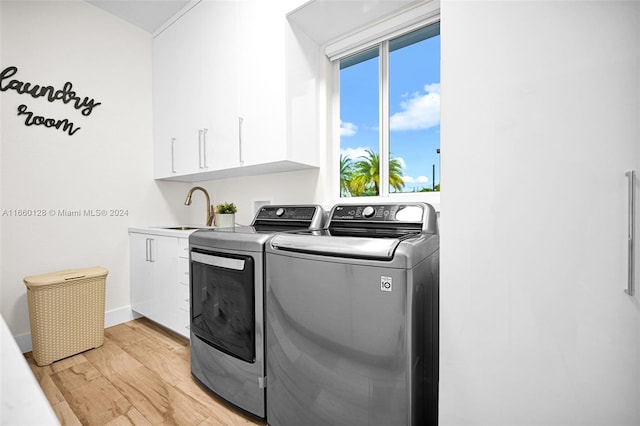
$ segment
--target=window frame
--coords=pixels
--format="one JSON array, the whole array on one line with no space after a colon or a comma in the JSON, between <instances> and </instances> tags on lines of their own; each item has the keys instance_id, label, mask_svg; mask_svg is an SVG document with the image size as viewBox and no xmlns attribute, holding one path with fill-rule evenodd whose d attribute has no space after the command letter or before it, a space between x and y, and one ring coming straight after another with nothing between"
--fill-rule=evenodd
<instances>
[{"instance_id":1,"label":"window frame","mask_svg":"<svg viewBox=\"0 0 640 426\"><path fill-rule=\"evenodd\" d=\"M424 27L441 22L439 2L429 2L420 8L412 8L377 24L366 28L325 46L325 53L330 62L331 71L330 114L331 163L332 177L330 190L334 203L350 203L404 201L423 201L433 205L438 211L440 203L440 192L416 192L394 193L389 191L389 172L388 168L389 152L389 89L388 84L382 84L379 96L379 105L380 139L379 143L380 155L384 155L384 161L387 166L381 167L380 186L380 195L374 196L340 197L340 152L341 148L340 139L340 60L376 46L380 46L380 61L379 66L380 80L388 79L389 71L389 41Z\"/></svg>"}]
</instances>

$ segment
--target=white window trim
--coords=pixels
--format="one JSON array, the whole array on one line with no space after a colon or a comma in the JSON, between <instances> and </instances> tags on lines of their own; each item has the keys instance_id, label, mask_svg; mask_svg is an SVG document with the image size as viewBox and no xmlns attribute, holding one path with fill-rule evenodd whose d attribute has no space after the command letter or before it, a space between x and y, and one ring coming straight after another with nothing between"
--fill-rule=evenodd
<instances>
[{"instance_id":1,"label":"white window trim","mask_svg":"<svg viewBox=\"0 0 640 426\"><path fill-rule=\"evenodd\" d=\"M420 2L415 5L405 9L382 20L355 31L325 45L325 54L328 58L332 62L366 49L378 44L386 39L391 39L419 28L436 22L440 20L440 0L432 0L424 2Z\"/></svg>"},{"instance_id":2,"label":"white window trim","mask_svg":"<svg viewBox=\"0 0 640 426\"><path fill-rule=\"evenodd\" d=\"M353 197L340 197L340 172L339 167L340 139L340 109L339 60L356 53L363 51L388 39L394 38L417 29L440 21L440 0L431 0L406 9L386 19L352 33L325 45L325 54L332 63L331 84L331 143L333 155L331 161L331 191L333 204L341 204L369 202L400 201L423 201L433 205L436 210L440 211L440 192L396 193L389 193L387 185L380 185L381 196ZM388 182L388 171L382 173L381 182ZM382 110L386 110L384 99L381 99ZM380 93L381 98L386 95ZM381 117L380 124L384 122Z\"/></svg>"}]
</instances>

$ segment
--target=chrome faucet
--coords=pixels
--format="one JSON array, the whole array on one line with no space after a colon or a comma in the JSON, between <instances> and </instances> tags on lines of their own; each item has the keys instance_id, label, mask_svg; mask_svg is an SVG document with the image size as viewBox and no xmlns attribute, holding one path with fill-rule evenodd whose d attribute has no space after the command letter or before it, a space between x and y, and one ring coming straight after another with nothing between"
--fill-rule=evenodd
<instances>
[{"instance_id":1,"label":"chrome faucet","mask_svg":"<svg viewBox=\"0 0 640 426\"><path fill-rule=\"evenodd\" d=\"M210 201L210 197L207 191L203 187L197 186L190 189L185 200L184 205L191 205L191 201L192 195L195 190L200 190L205 194L206 200L206 226L212 226L214 215L214 209Z\"/></svg>"}]
</instances>

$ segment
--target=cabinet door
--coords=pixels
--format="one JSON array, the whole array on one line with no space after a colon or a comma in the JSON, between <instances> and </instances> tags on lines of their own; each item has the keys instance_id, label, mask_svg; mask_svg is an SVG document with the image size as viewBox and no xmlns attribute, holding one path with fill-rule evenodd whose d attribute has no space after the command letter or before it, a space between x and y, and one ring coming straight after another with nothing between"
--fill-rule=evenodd
<instances>
[{"instance_id":1,"label":"cabinet door","mask_svg":"<svg viewBox=\"0 0 640 426\"><path fill-rule=\"evenodd\" d=\"M203 136L202 159L206 171L226 169L239 166L238 111L238 44L236 35L237 31L237 2L222 1L220 2L203 2L198 5L201 18L205 21L201 38L203 42L202 58L204 62L201 91L202 95L201 126L207 130Z\"/></svg>"},{"instance_id":2,"label":"cabinet door","mask_svg":"<svg viewBox=\"0 0 640 426\"><path fill-rule=\"evenodd\" d=\"M203 48L206 38L207 19L201 11L208 2L201 2L175 22L176 34L180 48L176 53L179 69L176 80L179 97L177 107L180 118L180 130L184 143L178 150L184 158L184 174L197 173L207 170L203 154L203 150L205 134L205 125L203 118L206 108L204 103L205 97L203 92L204 82L206 77L204 73L204 52Z\"/></svg>"},{"instance_id":3,"label":"cabinet door","mask_svg":"<svg viewBox=\"0 0 640 426\"><path fill-rule=\"evenodd\" d=\"M152 270L153 265L150 261L150 253L155 250L153 237L145 234L129 233L130 249L130 289L131 305L132 309L142 315L149 317L154 316L154 306L153 302L154 290Z\"/></svg>"},{"instance_id":4,"label":"cabinet door","mask_svg":"<svg viewBox=\"0 0 640 426\"><path fill-rule=\"evenodd\" d=\"M154 178L163 178L175 175L180 166L176 164L176 146L178 135L178 126L179 118L176 114L176 106L178 102L177 92L175 85L174 78L178 71L178 64L175 58L175 52L178 47L175 38L171 36L172 32L168 30L164 33L159 35L153 42L153 103L154 125Z\"/></svg>"},{"instance_id":5,"label":"cabinet door","mask_svg":"<svg viewBox=\"0 0 640 426\"><path fill-rule=\"evenodd\" d=\"M287 95L286 86L285 28L286 22L286 2L243 1L239 3L238 37L239 43L238 65L239 85L238 83L239 114L242 119L241 134L241 154L244 165L252 165L286 159L287 153L287 145L285 100Z\"/></svg>"},{"instance_id":6,"label":"cabinet door","mask_svg":"<svg viewBox=\"0 0 640 426\"><path fill-rule=\"evenodd\" d=\"M640 2L517 3L501 2L447 2L447 25L443 27L442 181L441 224L442 238L441 293L440 424L494 425L499 424L640 425L640 293L636 271L636 296L627 295L628 182L624 172L640 168ZM636 205L636 224L640 219Z\"/></svg>"},{"instance_id":7,"label":"cabinet door","mask_svg":"<svg viewBox=\"0 0 640 426\"><path fill-rule=\"evenodd\" d=\"M202 86L203 70L201 24L202 18L194 8L183 16L154 39L153 52L154 139L156 178L184 175L200 171L202 164L198 149L201 144L202 117Z\"/></svg>"},{"instance_id":8,"label":"cabinet door","mask_svg":"<svg viewBox=\"0 0 640 426\"><path fill-rule=\"evenodd\" d=\"M176 289L179 285L180 279L179 275L178 260L179 249L178 238L159 236L154 236L157 248L152 254L154 291L155 289L154 302L156 306L156 316L153 320L168 328L173 329L175 324L173 312L178 304L176 297Z\"/></svg>"},{"instance_id":9,"label":"cabinet door","mask_svg":"<svg viewBox=\"0 0 640 426\"><path fill-rule=\"evenodd\" d=\"M182 294L183 286L178 263L180 253L179 238L137 233L130 233L130 285L131 305L133 310L158 323L170 329L176 329L175 313L182 305L177 297L178 293Z\"/></svg>"}]
</instances>

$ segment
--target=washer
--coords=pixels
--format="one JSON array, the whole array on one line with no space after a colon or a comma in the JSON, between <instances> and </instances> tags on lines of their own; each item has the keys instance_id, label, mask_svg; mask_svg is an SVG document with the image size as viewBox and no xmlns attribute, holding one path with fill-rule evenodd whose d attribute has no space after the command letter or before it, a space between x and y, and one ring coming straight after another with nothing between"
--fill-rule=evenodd
<instances>
[{"instance_id":1,"label":"washer","mask_svg":"<svg viewBox=\"0 0 640 426\"><path fill-rule=\"evenodd\" d=\"M435 209L426 203L381 203L372 205L335 205L331 211L326 229L301 231L273 236L266 248L267 372L268 381L267 420L273 426L319 425L437 425L438 377L438 325L439 239Z\"/></svg>"},{"instance_id":2,"label":"washer","mask_svg":"<svg viewBox=\"0 0 640 426\"><path fill-rule=\"evenodd\" d=\"M265 397L264 306L264 252L266 243L275 233L300 229L320 228L324 220L324 211L319 205L279 205L261 207L250 226L197 230L189 236L190 258L190 303L191 369L192 375L211 391L230 403L250 414L262 418L266 415Z\"/></svg>"}]
</instances>

